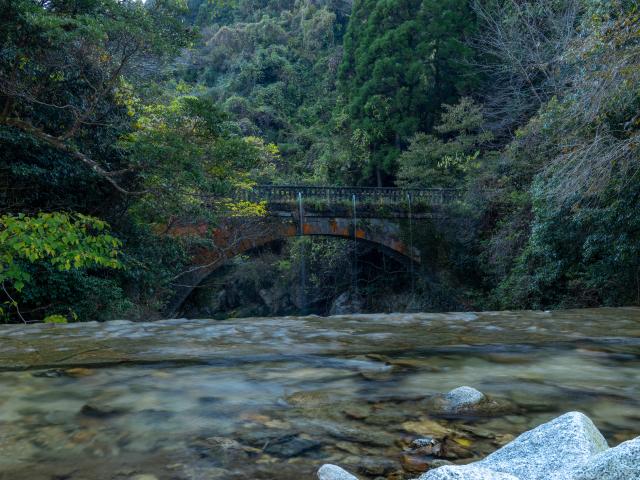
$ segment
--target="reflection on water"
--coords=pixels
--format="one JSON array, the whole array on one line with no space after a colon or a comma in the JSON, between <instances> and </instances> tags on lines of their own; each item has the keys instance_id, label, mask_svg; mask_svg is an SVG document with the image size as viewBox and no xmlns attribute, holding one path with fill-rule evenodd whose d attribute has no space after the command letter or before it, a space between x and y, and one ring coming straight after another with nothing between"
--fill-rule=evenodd
<instances>
[{"instance_id":1,"label":"reflection on water","mask_svg":"<svg viewBox=\"0 0 640 480\"><path fill-rule=\"evenodd\" d=\"M366 478L413 479L420 468L401 454L413 439L428 435L449 440L447 459L462 463L491 452L521 432L571 409L588 413L613 446L640 433L640 309L598 309L580 311L465 314L367 315L362 316L249 319L219 322L204 320L175 320L140 324L121 322L59 326L0 326L0 479L272 479L312 479L317 466L326 462L341 464ZM469 384L509 405L502 415L491 418L437 418L429 415L428 396Z\"/></svg>"}]
</instances>

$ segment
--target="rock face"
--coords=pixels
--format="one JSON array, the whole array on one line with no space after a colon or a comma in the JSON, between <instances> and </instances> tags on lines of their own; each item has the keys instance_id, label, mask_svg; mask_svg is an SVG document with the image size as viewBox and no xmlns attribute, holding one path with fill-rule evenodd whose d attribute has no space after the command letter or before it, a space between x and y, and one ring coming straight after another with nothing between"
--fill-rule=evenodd
<instances>
[{"instance_id":1,"label":"rock face","mask_svg":"<svg viewBox=\"0 0 640 480\"><path fill-rule=\"evenodd\" d=\"M317 473L318 479L321 480L358 480L356 477L345 470L335 465L330 464L326 464L321 466Z\"/></svg>"},{"instance_id":2,"label":"rock face","mask_svg":"<svg viewBox=\"0 0 640 480\"><path fill-rule=\"evenodd\" d=\"M430 471L419 477L419 480L520 480L511 474L497 472L480 467L470 465L468 466L444 466Z\"/></svg>"},{"instance_id":3,"label":"rock face","mask_svg":"<svg viewBox=\"0 0 640 480\"><path fill-rule=\"evenodd\" d=\"M575 476L575 480L621 480L640 479L640 437L623 443L616 447L605 451L597 455L585 466L579 470Z\"/></svg>"},{"instance_id":4,"label":"rock face","mask_svg":"<svg viewBox=\"0 0 640 480\"><path fill-rule=\"evenodd\" d=\"M351 294L351 292L344 292L337 297L336 297L332 304L330 308L330 315L343 315L356 313L361 312L363 307L362 304L361 299L356 296Z\"/></svg>"},{"instance_id":5,"label":"rock face","mask_svg":"<svg viewBox=\"0 0 640 480\"><path fill-rule=\"evenodd\" d=\"M499 472L508 473L525 480L536 480L567 479L572 478L575 469L587 464L594 456L608 448L607 442L589 418L580 412L570 412L521 435L513 441L474 465L483 467Z\"/></svg>"}]
</instances>

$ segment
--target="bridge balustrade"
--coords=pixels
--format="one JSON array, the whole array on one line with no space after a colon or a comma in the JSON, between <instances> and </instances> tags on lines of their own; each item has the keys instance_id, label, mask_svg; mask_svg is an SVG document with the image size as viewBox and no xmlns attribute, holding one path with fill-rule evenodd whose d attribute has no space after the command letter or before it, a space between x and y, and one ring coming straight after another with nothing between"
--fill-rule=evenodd
<instances>
[{"instance_id":1,"label":"bridge balustrade","mask_svg":"<svg viewBox=\"0 0 640 480\"><path fill-rule=\"evenodd\" d=\"M298 201L300 194L304 200L323 200L330 204L351 202L355 196L357 203L378 203L391 204L406 203L410 197L412 202L423 203L430 205L441 205L449 203L459 198L459 190L434 188L425 189L382 187L297 186L287 185L257 185L252 190L243 192L242 197L249 201L265 201L269 203L288 203Z\"/></svg>"}]
</instances>

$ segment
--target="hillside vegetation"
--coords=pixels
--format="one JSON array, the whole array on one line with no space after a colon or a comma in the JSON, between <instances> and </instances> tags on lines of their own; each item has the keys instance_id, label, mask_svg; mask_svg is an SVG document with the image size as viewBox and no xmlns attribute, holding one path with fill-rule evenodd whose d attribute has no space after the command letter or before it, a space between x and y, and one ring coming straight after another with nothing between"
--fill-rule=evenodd
<instances>
[{"instance_id":1,"label":"hillside vegetation","mask_svg":"<svg viewBox=\"0 0 640 480\"><path fill-rule=\"evenodd\" d=\"M357 289L364 309L525 309L640 304L640 10L633 0L354 0L146 0L8 0L0 5L0 310L2 321L145 319L159 316L181 273L189 267L191 248L207 243L205 238L168 236L167 225L176 218L201 219L213 227L230 209L237 215L260 215L261 205L232 203L232 193L261 183L460 188L464 199L447 222L439 222L429 232L416 230L416 245L430 256L420 270L409 272L367 248L301 239L265 252L259 261L241 258L210 289L235 281L252 298L260 291L291 292L306 275L309 307L292 302L260 313L327 312L334 298ZM356 285L350 260L359 257Z\"/></svg>"}]
</instances>

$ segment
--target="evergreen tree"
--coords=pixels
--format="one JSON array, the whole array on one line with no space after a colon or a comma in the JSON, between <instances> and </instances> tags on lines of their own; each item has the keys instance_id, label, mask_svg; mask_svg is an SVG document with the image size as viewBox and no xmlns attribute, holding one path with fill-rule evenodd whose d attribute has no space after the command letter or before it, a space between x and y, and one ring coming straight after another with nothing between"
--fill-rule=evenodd
<instances>
[{"instance_id":1,"label":"evergreen tree","mask_svg":"<svg viewBox=\"0 0 640 480\"><path fill-rule=\"evenodd\" d=\"M363 173L363 182L387 183L395 173L397 157L411 136L419 131L430 131L444 103L453 103L474 84L475 77L471 72L469 62L472 52L462 41L474 30L474 18L466 0L356 0L344 41L344 58L339 72L340 88L348 120L347 125L352 131L361 130L366 137L371 155Z\"/></svg>"}]
</instances>

